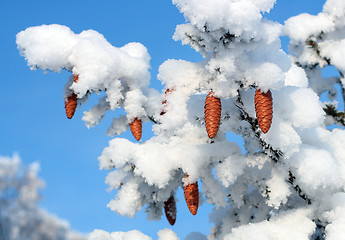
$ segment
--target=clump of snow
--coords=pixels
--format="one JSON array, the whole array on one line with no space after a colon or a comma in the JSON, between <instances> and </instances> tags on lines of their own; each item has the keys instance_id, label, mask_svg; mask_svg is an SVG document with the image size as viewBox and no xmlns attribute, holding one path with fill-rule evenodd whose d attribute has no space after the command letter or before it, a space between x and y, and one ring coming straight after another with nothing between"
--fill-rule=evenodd
<instances>
[{"instance_id":1,"label":"clump of snow","mask_svg":"<svg viewBox=\"0 0 345 240\"><path fill-rule=\"evenodd\" d=\"M324 29L329 29L333 28L333 25L331 19L327 18L329 17L323 13L321 13L316 16L305 13L299 15L298 16L289 18L285 23L285 30L286 34L290 37L292 41L298 41L303 42L311 36L316 33L320 33Z\"/></svg>"},{"instance_id":2,"label":"clump of snow","mask_svg":"<svg viewBox=\"0 0 345 240\"><path fill-rule=\"evenodd\" d=\"M307 185L306 189L314 190L320 187L323 188L327 188L331 190L330 188L335 188L334 190L341 186L341 181L335 160L329 152L325 150L321 149L314 148L307 146L302 146L301 151L295 156L293 165L297 166L297 171L300 182L303 186Z\"/></svg>"},{"instance_id":3,"label":"clump of snow","mask_svg":"<svg viewBox=\"0 0 345 240\"><path fill-rule=\"evenodd\" d=\"M271 89L277 89L281 88L284 81L284 74L281 68L275 64L271 63L265 63L250 71L250 69L245 76L248 82L257 83L256 85L258 85L261 91L266 92Z\"/></svg>"},{"instance_id":4,"label":"clump of snow","mask_svg":"<svg viewBox=\"0 0 345 240\"><path fill-rule=\"evenodd\" d=\"M175 232L174 232L170 229L162 229L164 230L160 230L157 234L159 238L157 239L160 240L179 240L179 239L176 234Z\"/></svg>"},{"instance_id":5,"label":"clump of snow","mask_svg":"<svg viewBox=\"0 0 345 240\"><path fill-rule=\"evenodd\" d=\"M137 230L134 230L126 232L112 232L110 233L103 230L96 229L93 232L89 234L88 239L89 240L139 240L137 239L144 240L151 240L152 238L144 234ZM179 240L179 239L176 234L170 229L165 229L158 231L157 235L159 240Z\"/></svg>"},{"instance_id":6,"label":"clump of snow","mask_svg":"<svg viewBox=\"0 0 345 240\"><path fill-rule=\"evenodd\" d=\"M292 193L290 189L288 184L285 179L287 178L282 171L280 171L277 169L272 169L272 175L270 179L266 182L268 188L270 192L269 195L268 204L278 209L279 208L281 204L286 204L288 199L287 199Z\"/></svg>"},{"instance_id":7,"label":"clump of snow","mask_svg":"<svg viewBox=\"0 0 345 240\"><path fill-rule=\"evenodd\" d=\"M269 12L276 0L262 1L231 1L219 0L215 1L207 0L202 2L194 0L190 1L182 0L173 0L173 1L184 15L187 20L200 29L206 28L212 31L220 28L231 29L236 35L240 35L244 32L255 32L255 28L262 18L261 12Z\"/></svg>"},{"instance_id":8,"label":"clump of snow","mask_svg":"<svg viewBox=\"0 0 345 240\"><path fill-rule=\"evenodd\" d=\"M89 234L88 239L89 240L136 240L140 239L145 240L151 240L152 238L144 234L137 230L134 230L126 232L115 232L109 233L105 231L96 229L93 232Z\"/></svg>"},{"instance_id":9,"label":"clump of snow","mask_svg":"<svg viewBox=\"0 0 345 240\"><path fill-rule=\"evenodd\" d=\"M287 87L283 89L278 93L274 95L274 113L291 123L294 127L298 128L302 128L317 127L323 125L324 115L325 115L318 97L311 89L305 88Z\"/></svg>"},{"instance_id":10,"label":"clump of snow","mask_svg":"<svg viewBox=\"0 0 345 240\"><path fill-rule=\"evenodd\" d=\"M301 68L295 65L292 65L290 69L286 74L285 79L285 86L289 86L302 87L308 87L308 79L304 70Z\"/></svg>"},{"instance_id":11,"label":"clump of snow","mask_svg":"<svg viewBox=\"0 0 345 240\"><path fill-rule=\"evenodd\" d=\"M326 221L330 223L326 228L325 230L326 238L328 240L333 240L340 239L344 236L345 232L344 226L345 222L345 194L343 193L335 193L329 200L331 206L330 210L326 211L323 215Z\"/></svg>"},{"instance_id":12,"label":"clump of snow","mask_svg":"<svg viewBox=\"0 0 345 240\"><path fill-rule=\"evenodd\" d=\"M310 211L305 209L298 210L293 210L288 212L282 213L279 215L271 218L270 221L265 221L258 223L254 224L250 224L233 229L231 234L226 235L223 239L230 240L238 240L251 239L254 235L256 240L260 240L271 239L288 240L292 239L301 240L309 239L313 233L315 228L315 224L310 217Z\"/></svg>"},{"instance_id":13,"label":"clump of snow","mask_svg":"<svg viewBox=\"0 0 345 240\"><path fill-rule=\"evenodd\" d=\"M41 68L44 70L48 70L60 72L63 68L68 69L72 69L73 67L69 61L69 58L74 48L77 44L77 38L73 32L68 27L60 25L54 24L52 25L43 25L39 27L31 27L17 34L17 40L16 42L22 54L28 62L28 65L34 69Z\"/></svg>"}]
</instances>

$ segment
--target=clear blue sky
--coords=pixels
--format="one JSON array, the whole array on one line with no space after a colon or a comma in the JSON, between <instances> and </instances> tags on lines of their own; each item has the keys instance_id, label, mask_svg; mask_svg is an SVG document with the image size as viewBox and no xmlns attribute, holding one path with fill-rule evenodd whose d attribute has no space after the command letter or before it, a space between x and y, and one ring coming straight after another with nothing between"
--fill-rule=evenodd
<instances>
[{"instance_id":1,"label":"clear blue sky","mask_svg":"<svg viewBox=\"0 0 345 240\"><path fill-rule=\"evenodd\" d=\"M83 232L90 232L96 228L108 231L124 231L138 229L156 239L156 231L170 226L164 216L160 222L147 221L143 210L133 219L119 216L106 207L107 202L114 197L114 192L108 193L104 181L107 172L99 170L97 158L108 144L110 138L104 134L111 121L110 115L101 124L88 131L81 119L83 111L89 109L90 103L78 110L72 121L65 117L62 89L70 73L44 73L40 70L32 72L16 49L15 38L17 33L31 26L56 23L68 26L76 33L89 29L93 29L103 34L112 45L119 47L129 42L141 42L147 47L152 59L152 86L158 89L162 88L156 77L159 65L169 58L198 61L202 58L190 48L172 40L175 26L184 22L184 18L170 1L156 0L102 0L98 1L90 0L58 0L14 0L8 1L2 0L0 4L0 27L1 31L0 44L0 64L1 72L0 105L1 112L0 125L0 155L11 155L17 151L26 165L37 160L41 166L40 177L46 181L46 187L42 192L43 198L40 205L61 218L68 220L73 229ZM176 224L172 228L182 240L189 232L198 231L208 235L210 226L208 222L210 207L205 204L200 208L196 218L189 214L180 189ZM304 12L315 14L322 10L323 0L278 0L274 9L266 17L283 23L288 17ZM150 136L150 126L146 123L143 141ZM134 140L130 133L125 133L122 137ZM283 43L286 50L286 38Z\"/></svg>"}]
</instances>

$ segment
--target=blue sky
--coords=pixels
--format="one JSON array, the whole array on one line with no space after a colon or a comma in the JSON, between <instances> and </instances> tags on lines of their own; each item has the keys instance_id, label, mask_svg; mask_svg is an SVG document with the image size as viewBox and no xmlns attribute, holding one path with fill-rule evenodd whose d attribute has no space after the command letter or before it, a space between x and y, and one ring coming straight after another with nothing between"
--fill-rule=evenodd
<instances>
[{"instance_id":1,"label":"blue sky","mask_svg":"<svg viewBox=\"0 0 345 240\"><path fill-rule=\"evenodd\" d=\"M112 45L119 47L129 42L141 42L147 47L151 58L152 87L161 89L162 87L156 77L159 65L167 59L183 59L195 62L201 60L201 56L190 48L172 40L175 26L186 21L171 1L153 0L119 0L115 1L105 0L96 1L86 0L82 1L52 0L18 0L4 1L0 2L0 26L1 30L0 47L0 64L1 72L0 105L1 112L0 125L0 155L11 155L17 151L26 165L37 160L42 169L39 175L46 181L46 188L42 190L42 200L40 205L59 217L68 220L73 229L83 232L90 232L97 228L109 231L125 231L137 229L155 238L157 230L170 227L164 216L160 222L147 221L143 210L133 219L119 216L106 207L107 202L114 197L114 192L108 193L104 181L107 172L99 170L97 158L108 144L110 138L104 134L111 121L111 115L93 129L87 129L81 119L83 111L88 110L91 104L87 104L77 111L72 121L67 119L64 112L63 87L69 76L68 72L44 74L41 70L31 71L16 48L15 37L17 33L31 26L56 23L68 26L76 33L89 29L93 29L103 34ZM207 235L211 226L208 222L210 207L205 204L200 208L196 217L189 214L180 189L176 224L172 228L182 240L190 232L199 231ZM278 0L274 9L265 17L282 23L289 17L304 12L316 14L322 10L323 0ZM150 137L150 124L145 124L143 140ZM127 132L121 136L134 141L133 137ZM283 48L286 49L287 39L283 39Z\"/></svg>"}]
</instances>

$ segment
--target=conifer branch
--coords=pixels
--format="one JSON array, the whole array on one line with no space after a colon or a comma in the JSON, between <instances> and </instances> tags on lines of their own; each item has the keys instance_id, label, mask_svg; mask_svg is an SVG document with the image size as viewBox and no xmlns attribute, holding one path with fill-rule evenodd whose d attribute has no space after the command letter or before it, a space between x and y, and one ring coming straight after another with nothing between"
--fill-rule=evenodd
<instances>
[{"instance_id":1,"label":"conifer branch","mask_svg":"<svg viewBox=\"0 0 345 240\"><path fill-rule=\"evenodd\" d=\"M331 104L326 104L326 107L322 109L325 111L326 115L331 116L337 123L343 125L341 126L345 126L345 116L344 112L340 111L337 110L335 105Z\"/></svg>"},{"instance_id":2,"label":"conifer branch","mask_svg":"<svg viewBox=\"0 0 345 240\"><path fill-rule=\"evenodd\" d=\"M278 149L274 149L271 145L265 142L260 136L261 135L259 130L258 121L255 119L251 118L244 108L244 105L241 99L240 93L238 90L237 106L241 113L241 118L246 121L250 124L253 132L254 132L255 136L259 141L260 144L265 152L270 158L274 163L278 163L280 159L283 155L282 151ZM300 185L295 185L295 181L294 181L296 178L290 170L289 173L289 178L287 181L301 198L306 201L309 206L311 204L311 200L303 191L299 186Z\"/></svg>"}]
</instances>

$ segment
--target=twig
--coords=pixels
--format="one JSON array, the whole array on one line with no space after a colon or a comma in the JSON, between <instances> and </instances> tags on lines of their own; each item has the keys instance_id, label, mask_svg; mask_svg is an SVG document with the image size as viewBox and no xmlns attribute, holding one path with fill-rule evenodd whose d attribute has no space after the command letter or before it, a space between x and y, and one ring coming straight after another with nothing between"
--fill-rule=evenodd
<instances>
[{"instance_id":1,"label":"twig","mask_svg":"<svg viewBox=\"0 0 345 240\"><path fill-rule=\"evenodd\" d=\"M152 116L148 116L148 117L152 122L156 124L161 124Z\"/></svg>"},{"instance_id":2,"label":"twig","mask_svg":"<svg viewBox=\"0 0 345 240\"><path fill-rule=\"evenodd\" d=\"M294 180L297 178L291 173L293 172L289 171L289 177L288 181L292 187L293 187L300 197L306 201L310 206L311 202L311 201L309 197L305 194L303 194L303 192L301 188L300 189L299 185L294 185Z\"/></svg>"}]
</instances>

